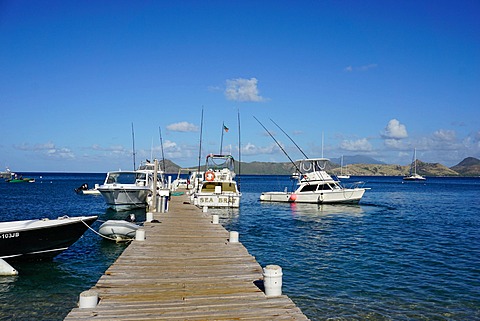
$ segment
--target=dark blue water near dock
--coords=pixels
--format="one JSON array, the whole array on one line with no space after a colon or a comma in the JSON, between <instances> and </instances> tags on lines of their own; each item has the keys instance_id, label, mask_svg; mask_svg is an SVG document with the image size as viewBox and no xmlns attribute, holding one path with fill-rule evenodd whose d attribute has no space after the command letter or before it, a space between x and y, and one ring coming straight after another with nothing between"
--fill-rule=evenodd
<instances>
[{"instance_id":1,"label":"dark blue water near dock","mask_svg":"<svg viewBox=\"0 0 480 321\"><path fill-rule=\"evenodd\" d=\"M311 320L480 320L480 178L428 178L426 182L403 182L399 177L362 177L369 189L359 205L314 205L261 203L257 200L262 191L283 189L292 186L287 176L246 176L241 178L242 200L240 210L208 210L220 215L222 224L229 230L240 231L240 240L261 265L277 264L283 267L283 292L293 300ZM124 245L103 240L88 230L84 236L68 250L50 262L19 263L15 264L21 275L13 277L0 277L0 320L62 320L76 304L79 293L91 287L124 249ZM35 174L36 183L10 184L0 182L0 221L50 217L99 214L99 219L125 218L127 214L108 211L101 196L75 195L73 189L86 182L92 185L103 180L105 174ZM144 219L145 212L136 211L137 218ZM101 222L96 222L93 227L97 229ZM346 181L357 181L357 177Z\"/></svg>"}]
</instances>

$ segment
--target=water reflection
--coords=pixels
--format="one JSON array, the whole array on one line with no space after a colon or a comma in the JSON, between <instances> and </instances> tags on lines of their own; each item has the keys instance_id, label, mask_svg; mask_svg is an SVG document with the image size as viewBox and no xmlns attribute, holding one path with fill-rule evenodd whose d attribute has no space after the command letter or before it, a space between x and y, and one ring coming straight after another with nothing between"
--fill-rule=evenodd
<instances>
[{"instance_id":1,"label":"water reflection","mask_svg":"<svg viewBox=\"0 0 480 321\"><path fill-rule=\"evenodd\" d=\"M293 216L318 217L324 217L332 215L359 216L365 215L365 212L361 205L355 204L309 204L289 203L290 209Z\"/></svg>"}]
</instances>

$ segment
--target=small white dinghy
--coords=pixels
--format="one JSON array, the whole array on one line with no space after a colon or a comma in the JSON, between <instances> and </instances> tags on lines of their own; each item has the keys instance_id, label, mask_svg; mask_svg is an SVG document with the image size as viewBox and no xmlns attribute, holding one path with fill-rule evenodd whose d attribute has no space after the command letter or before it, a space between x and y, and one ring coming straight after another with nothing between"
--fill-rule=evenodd
<instances>
[{"instance_id":1,"label":"small white dinghy","mask_svg":"<svg viewBox=\"0 0 480 321\"><path fill-rule=\"evenodd\" d=\"M136 224L123 220L108 220L103 223L100 227L98 232L105 237L119 241L131 240L135 238L136 231L140 226Z\"/></svg>"}]
</instances>

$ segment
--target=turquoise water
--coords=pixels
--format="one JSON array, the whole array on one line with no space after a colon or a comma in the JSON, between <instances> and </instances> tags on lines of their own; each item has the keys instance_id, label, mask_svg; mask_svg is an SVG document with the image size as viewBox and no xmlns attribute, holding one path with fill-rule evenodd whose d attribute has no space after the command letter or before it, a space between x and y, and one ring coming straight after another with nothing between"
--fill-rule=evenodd
<instances>
[{"instance_id":1,"label":"turquoise water","mask_svg":"<svg viewBox=\"0 0 480 321\"><path fill-rule=\"evenodd\" d=\"M292 186L287 176L247 176L241 178L242 200L240 209L211 211L219 214L223 225L229 230L240 232L240 240L261 265L277 264L283 267L283 293L288 295L311 320L480 320L480 178L430 178L425 182L404 182L398 177L362 177L369 188L359 205L314 205L261 203L257 200L262 191L283 189ZM51 261L15 264L21 275L14 277L0 277L0 320L62 320L76 304L79 293L93 286L105 270L124 249L124 245L102 240L91 231L87 231L84 236L68 250ZM102 197L76 195L72 190L86 181L90 185L103 182L104 174L43 174L41 179L38 173L34 184L0 184L1 205L0 216L1 221L69 215L99 215L101 220L126 217L127 213L118 213L107 211ZM143 219L144 212L136 211L136 217ZM98 228L100 221L93 226Z\"/></svg>"}]
</instances>

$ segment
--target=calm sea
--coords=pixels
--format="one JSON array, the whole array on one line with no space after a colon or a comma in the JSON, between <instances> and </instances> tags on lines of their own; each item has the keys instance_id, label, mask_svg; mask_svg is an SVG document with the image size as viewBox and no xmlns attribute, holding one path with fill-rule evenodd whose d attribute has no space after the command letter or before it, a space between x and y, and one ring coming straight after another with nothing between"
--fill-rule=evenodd
<instances>
[{"instance_id":1,"label":"calm sea","mask_svg":"<svg viewBox=\"0 0 480 321\"><path fill-rule=\"evenodd\" d=\"M428 178L426 182L403 182L399 177L354 177L347 181L364 180L369 188L359 205L311 205L262 203L258 201L261 191L281 190L292 186L288 176L243 176L240 181L243 194L240 210L210 211L220 215L222 224L229 230L240 232L240 240L261 265L278 264L283 268L283 293L288 295L311 320L480 320L480 178ZM103 240L89 230L71 248L49 262L14 263L20 274L14 277L0 277L0 320L62 320L77 303L79 293L90 288L121 253L126 246ZM62 216L99 215L99 220L124 219L129 213L118 213L107 210L102 196L75 195L73 189L86 182L90 185L103 182L104 174L35 174L36 184L14 184L0 183L0 221ZM145 211L135 211L136 217L143 221ZM96 222L93 227L97 229L101 222Z\"/></svg>"}]
</instances>

